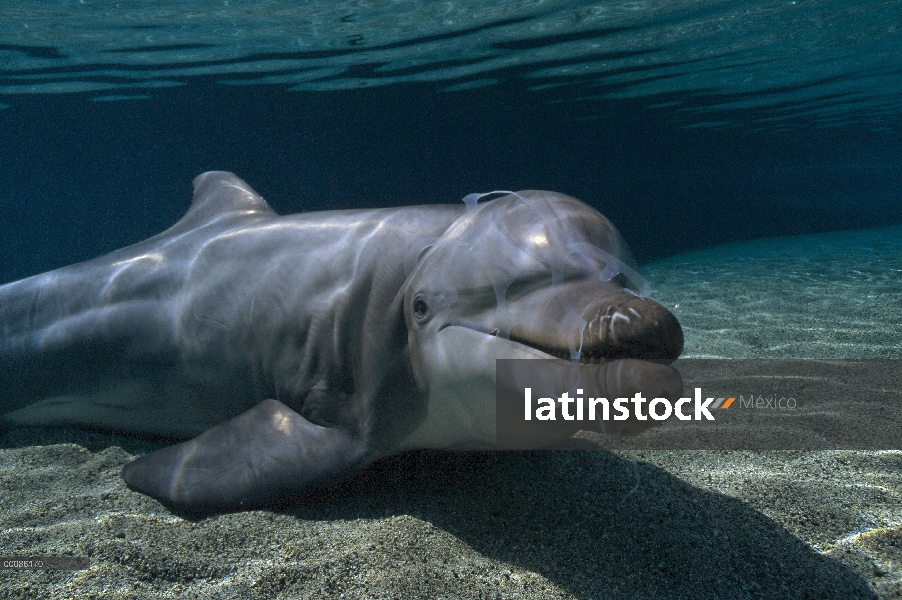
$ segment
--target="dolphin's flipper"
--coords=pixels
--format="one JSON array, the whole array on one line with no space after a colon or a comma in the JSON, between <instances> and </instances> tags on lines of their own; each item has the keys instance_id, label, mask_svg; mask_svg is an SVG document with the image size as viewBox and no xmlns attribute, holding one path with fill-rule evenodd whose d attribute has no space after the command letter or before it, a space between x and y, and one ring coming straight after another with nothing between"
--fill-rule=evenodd
<instances>
[{"instance_id":1,"label":"dolphin's flipper","mask_svg":"<svg viewBox=\"0 0 902 600\"><path fill-rule=\"evenodd\" d=\"M361 464L365 451L365 444L344 430L317 426L277 400L266 400L253 408L189 441L148 454L126 465L122 474L129 488L147 494L179 512L199 515L263 505L291 493L337 477Z\"/></svg>"}]
</instances>

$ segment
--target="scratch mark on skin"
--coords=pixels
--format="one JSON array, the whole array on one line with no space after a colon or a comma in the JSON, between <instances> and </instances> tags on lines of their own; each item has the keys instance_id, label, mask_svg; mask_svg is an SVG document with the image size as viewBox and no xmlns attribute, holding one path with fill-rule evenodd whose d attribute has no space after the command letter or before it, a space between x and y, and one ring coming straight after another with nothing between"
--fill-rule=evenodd
<instances>
[{"instance_id":1,"label":"scratch mark on skin","mask_svg":"<svg viewBox=\"0 0 902 600\"><path fill-rule=\"evenodd\" d=\"M198 308L196 304L195 304L192 310L192 314L197 321L224 329L228 329L227 325L223 323L207 317L203 316L198 313Z\"/></svg>"},{"instance_id":2,"label":"scratch mark on skin","mask_svg":"<svg viewBox=\"0 0 902 600\"><path fill-rule=\"evenodd\" d=\"M38 286L34 291L31 304L29 309L28 318L28 331L30 332L34 330L35 322L35 317L37 310L37 306L40 293L41 289Z\"/></svg>"}]
</instances>

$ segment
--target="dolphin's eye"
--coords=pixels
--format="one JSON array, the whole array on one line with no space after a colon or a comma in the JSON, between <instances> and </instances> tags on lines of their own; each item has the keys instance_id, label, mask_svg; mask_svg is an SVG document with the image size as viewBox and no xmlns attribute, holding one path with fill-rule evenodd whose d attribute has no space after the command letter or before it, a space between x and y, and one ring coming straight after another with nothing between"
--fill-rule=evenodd
<instances>
[{"instance_id":1,"label":"dolphin's eye","mask_svg":"<svg viewBox=\"0 0 902 600\"><path fill-rule=\"evenodd\" d=\"M420 319L425 318L428 314L429 309L427 303L421 298L415 298L413 305L413 314L416 318Z\"/></svg>"}]
</instances>

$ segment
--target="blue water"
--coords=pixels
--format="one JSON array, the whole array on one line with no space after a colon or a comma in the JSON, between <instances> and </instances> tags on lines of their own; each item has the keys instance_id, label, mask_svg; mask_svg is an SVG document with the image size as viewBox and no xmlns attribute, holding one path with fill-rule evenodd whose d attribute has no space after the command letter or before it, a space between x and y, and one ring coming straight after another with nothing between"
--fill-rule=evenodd
<instances>
[{"instance_id":1,"label":"blue water","mask_svg":"<svg viewBox=\"0 0 902 600\"><path fill-rule=\"evenodd\" d=\"M0 281L9 281L94 256L153 235L179 219L190 199L192 178L206 169L231 169L257 189L280 212L457 201L475 190L540 188L564 192L591 203L615 222L641 262L737 240L902 223L902 56L902 6L893 1L511 2L507 1L389 2L190 1L140 2L27 0L0 4Z\"/></svg>"},{"instance_id":2,"label":"blue water","mask_svg":"<svg viewBox=\"0 0 902 600\"><path fill-rule=\"evenodd\" d=\"M900 358L902 259L897 263L902 205L902 7L899 0L131 0L0 0L0 284L93 257L155 235L179 220L190 203L192 178L210 169L235 171L280 212L458 202L472 192L537 188L564 192L594 205L617 225L643 267L654 294L683 323L687 357ZM607 453L410 454L377 466L337 492L327 492L287 515L252 513L197 522L179 521L141 495L126 493L118 473L127 455L157 449L156 442L84 432L16 429L4 435L0 493L8 551L91 553L92 571L10 578L9 594L64 590L57 595L109 592L235 596L259 591L334 595L336 589L373 595L413 581L417 590L519 590L560 590L578 597L870 597L867 585L887 599L899 590L899 460L891 453L680 455L628 461Z\"/></svg>"}]
</instances>

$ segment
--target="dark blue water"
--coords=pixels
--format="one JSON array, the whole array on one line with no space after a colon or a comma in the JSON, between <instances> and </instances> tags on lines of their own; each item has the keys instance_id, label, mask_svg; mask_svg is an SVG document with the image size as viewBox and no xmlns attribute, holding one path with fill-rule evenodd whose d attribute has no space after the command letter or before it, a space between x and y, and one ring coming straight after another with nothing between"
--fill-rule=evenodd
<instances>
[{"instance_id":1,"label":"dark blue water","mask_svg":"<svg viewBox=\"0 0 902 600\"><path fill-rule=\"evenodd\" d=\"M594 205L617 225L636 256L645 268L654 296L676 315L685 331L685 356L737 358L901 358L900 228L902 215L902 4L897 0L304 0L0 0L0 284L99 255L159 233L180 219L190 203L193 177L210 169L235 171L281 212L456 202L472 192L537 188L564 192ZM91 553L91 573L11 580L9 590L122 590L232 595L248 590L383 590L468 590L559 590L580 597L691 595L695 597L889 597L898 592L898 456L891 453L678 455L629 461L604 453L410 455L382 463L345 487L309 498L291 515L250 514L182 524L137 494L126 494L117 474L126 455L157 449L156 442L84 432L20 429L3 434L0 445L14 448L0 473L5 534L11 548ZM775 236L845 230L843 235L768 240ZM279 557L279 569L265 569L265 556Z\"/></svg>"},{"instance_id":2,"label":"dark blue water","mask_svg":"<svg viewBox=\"0 0 902 600\"><path fill-rule=\"evenodd\" d=\"M615 222L641 262L734 240L902 223L902 111L898 104L902 62L892 50L902 13L893 3L708 2L681 9L682 3L552 3L548 6L458 3L450 18L429 3L352 9L351 3L283 3L173 2L148 8L136 2L100 6L82 2L23 2L0 10L0 199L0 281L9 281L94 256L156 234L180 218L191 198L191 179L207 169L232 170L256 188L279 212L453 202L474 191L539 188L561 191L591 203Z\"/></svg>"}]
</instances>

